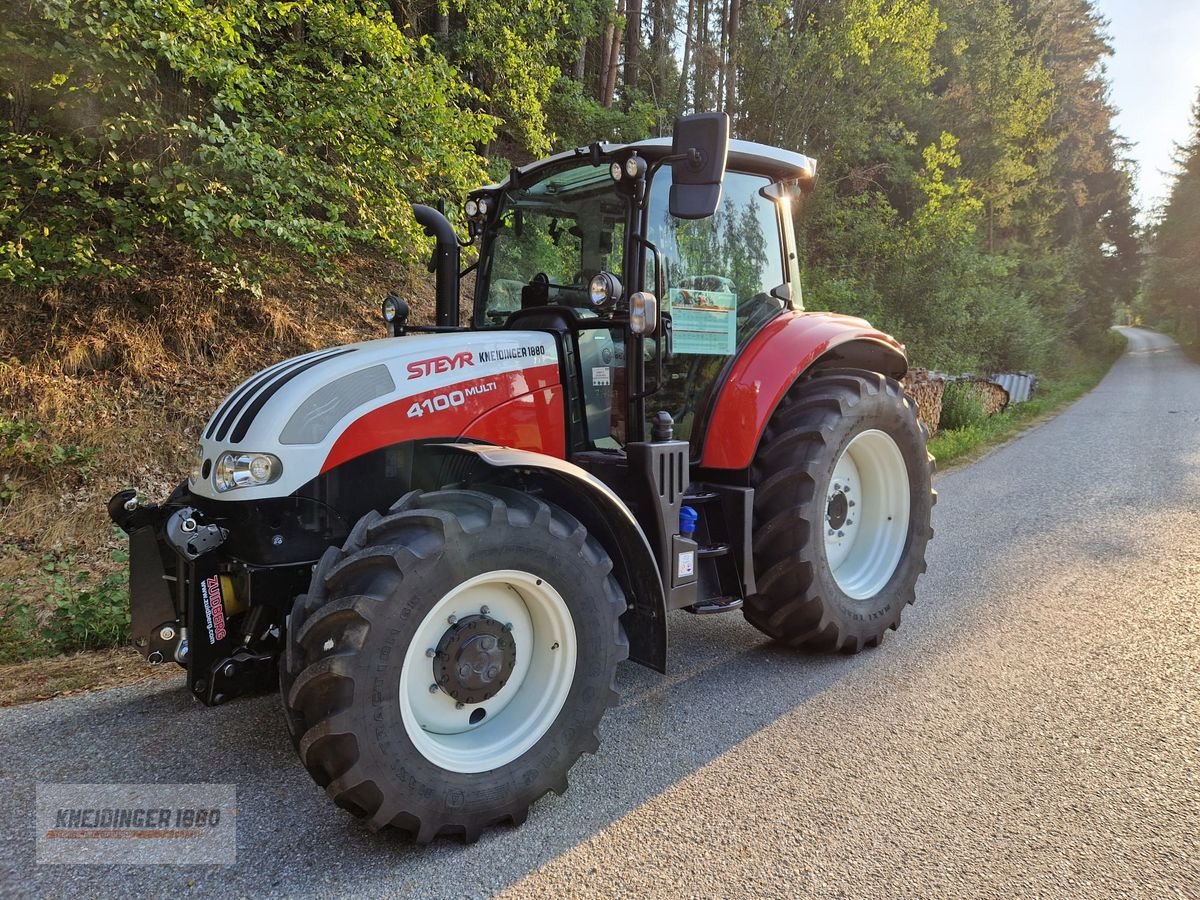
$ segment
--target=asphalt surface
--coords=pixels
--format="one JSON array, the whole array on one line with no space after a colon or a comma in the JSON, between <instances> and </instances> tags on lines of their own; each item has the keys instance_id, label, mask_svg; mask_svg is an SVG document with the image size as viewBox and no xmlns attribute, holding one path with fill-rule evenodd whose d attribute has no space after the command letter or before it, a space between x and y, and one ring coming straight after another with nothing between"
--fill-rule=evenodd
<instances>
[{"instance_id":1,"label":"asphalt surface","mask_svg":"<svg viewBox=\"0 0 1200 900\"><path fill-rule=\"evenodd\" d=\"M735 615L700 619L676 613L670 677L629 665L619 673L623 703L604 720L601 751L575 766L568 794L538 802L524 827L492 829L473 847L445 839L423 849L386 834L374 836L329 804L296 762L273 696L202 709L174 682L138 686L0 711L0 893L13 896L183 895L617 897L1200 897L1200 620L1200 372L1162 335L1130 329L1130 349L1098 388L1057 417L966 468L941 476L928 571L902 627L877 650L842 659L776 649ZM64 867L34 864L33 802L35 782L233 782L240 801L237 861L229 866Z\"/></svg>"}]
</instances>

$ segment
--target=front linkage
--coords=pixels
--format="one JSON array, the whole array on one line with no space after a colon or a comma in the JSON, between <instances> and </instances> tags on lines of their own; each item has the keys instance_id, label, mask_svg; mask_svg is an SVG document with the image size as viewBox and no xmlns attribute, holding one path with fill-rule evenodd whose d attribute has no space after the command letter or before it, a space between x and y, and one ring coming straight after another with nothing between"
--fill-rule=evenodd
<instances>
[{"instance_id":1,"label":"front linkage","mask_svg":"<svg viewBox=\"0 0 1200 900\"><path fill-rule=\"evenodd\" d=\"M275 689L278 679L277 661L291 599L306 589L317 557L256 564L231 556L226 550L232 533L240 530L237 516L202 510L203 498L192 497L182 485L163 506L139 503L133 490L122 491L111 498L107 507L112 520L129 535L131 628L135 644L152 665L171 660L186 668L191 693L207 705L217 705L239 695ZM299 543L301 552L313 544L302 535L285 535L281 528L272 535L273 546Z\"/></svg>"}]
</instances>

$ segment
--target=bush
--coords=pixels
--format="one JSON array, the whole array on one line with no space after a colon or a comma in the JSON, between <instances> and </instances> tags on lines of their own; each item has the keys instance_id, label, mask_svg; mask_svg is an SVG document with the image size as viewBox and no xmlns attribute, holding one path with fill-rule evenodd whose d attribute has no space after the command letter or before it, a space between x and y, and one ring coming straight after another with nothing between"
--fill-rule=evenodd
<instances>
[{"instance_id":1,"label":"bush","mask_svg":"<svg viewBox=\"0 0 1200 900\"><path fill-rule=\"evenodd\" d=\"M124 567L128 561L127 551L117 550L112 553L111 560L123 568L97 578L70 553L45 553L36 577L0 584L0 663L15 662L46 655L119 646L129 641L129 595Z\"/></svg>"},{"instance_id":2,"label":"bush","mask_svg":"<svg viewBox=\"0 0 1200 900\"><path fill-rule=\"evenodd\" d=\"M952 382L947 384L943 394L941 416L939 428L943 430L959 430L980 424L987 419L984 402L970 382Z\"/></svg>"},{"instance_id":3,"label":"bush","mask_svg":"<svg viewBox=\"0 0 1200 900\"><path fill-rule=\"evenodd\" d=\"M368 245L403 257L420 238L408 204L431 195L454 196L479 183L483 164L475 149L494 135L495 119L470 108L479 96L442 57L398 28L383 3L342 4L328 0L232 0L218 4L177 0L35 0L10 9L0 33L0 96L11 98L12 118L0 124L0 278L35 287L82 275L130 273L129 257L166 236L184 241L231 274L243 273L231 249L239 238L323 261Z\"/></svg>"}]
</instances>

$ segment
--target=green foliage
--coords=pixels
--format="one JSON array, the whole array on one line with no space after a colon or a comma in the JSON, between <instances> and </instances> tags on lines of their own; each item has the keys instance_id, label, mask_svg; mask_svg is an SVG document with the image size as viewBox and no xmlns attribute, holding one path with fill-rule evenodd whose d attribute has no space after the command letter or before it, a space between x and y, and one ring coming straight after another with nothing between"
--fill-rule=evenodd
<instances>
[{"instance_id":1,"label":"green foliage","mask_svg":"<svg viewBox=\"0 0 1200 900\"><path fill-rule=\"evenodd\" d=\"M97 578L71 553L44 553L34 577L0 584L0 663L15 662L44 655L119 646L129 640L129 601L126 575L123 569L129 558L126 550L112 552L111 561L122 565L122 570Z\"/></svg>"},{"instance_id":2,"label":"green foliage","mask_svg":"<svg viewBox=\"0 0 1200 900\"><path fill-rule=\"evenodd\" d=\"M16 113L0 136L0 277L35 286L78 275L127 273L130 256L167 233L233 270L235 246L280 247L321 261L367 245L403 256L417 235L408 206L415 199L460 193L478 181L482 166L473 146L491 138L495 120L470 108L480 98L425 41L406 36L373 0L353 6L330 0L233 0L216 6L194 0L38 0L0 32L0 83Z\"/></svg>"},{"instance_id":3,"label":"green foliage","mask_svg":"<svg viewBox=\"0 0 1200 900\"><path fill-rule=\"evenodd\" d=\"M662 116L662 110L643 99L634 99L624 108L606 107L597 100L587 95L582 84L566 77L559 77L555 82L548 100L547 116L554 133L554 143L557 150L589 145L596 141L629 142L640 140L656 132L658 122Z\"/></svg>"},{"instance_id":4,"label":"green foliage","mask_svg":"<svg viewBox=\"0 0 1200 900\"><path fill-rule=\"evenodd\" d=\"M978 425L984 421L987 417L983 400L979 393L971 382L950 382L945 387L942 400L939 428L949 430L958 430Z\"/></svg>"},{"instance_id":5,"label":"green foliage","mask_svg":"<svg viewBox=\"0 0 1200 900\"><path fill-rule=\"evenodd\" d=\"M498 118L502 128L521 149L535 155L544 154L550 147L545 107L559 71L549 59L559 42L559 30L566 16L562 0L524 0L520 3L505 3L498 0L453 0L452 7L463 16L463 23L445 45L451 62L472 75L470 82L479 88L487 99L489 112Z\"/></svg>"},{"instance_id":6,"label":"green foliage","mask_svg":"<svg viewBox=\"0 0 1200 900\"><path fill-rule=\"evenodd\" d=\"M733 4L598 0L416 0L410 3L331 0L28 0L0 27L0 86L10 113L0 128L0 276L34 288L82 275L124 275L165 236L196 249L223 283L253 287L262 257L285 252L320 264L367 248L412 260L426 243L410 218L411 201L457 197L486 178L480 153L502 174L510 161L599 140L628 141L663 132L676 112L726 108L736 136L803 151L821 159L821 183L800 226L808 306L862 314L901 337L921 363L946 368L1048 368L1068 342L1101 346L1115 306L1130 304L1139 268L1128 172L1105 95L1105 27L1088 0L1051 0L1015 6L1005 0L741 0ZM1187 293L1189 233L1182 200L1164 227L1147 309L1200 333Z\"/></svg>"}]
</instances>

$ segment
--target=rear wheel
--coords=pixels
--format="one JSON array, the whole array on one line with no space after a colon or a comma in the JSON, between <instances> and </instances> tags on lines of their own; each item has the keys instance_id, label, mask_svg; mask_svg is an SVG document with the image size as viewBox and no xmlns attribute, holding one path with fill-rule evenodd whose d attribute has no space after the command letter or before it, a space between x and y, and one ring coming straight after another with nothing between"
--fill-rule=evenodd
<instances>
[{"instance_id":1,"label":"rear wheel","mask_svg":"<svg viewBox=\"0 0 1200 900\"><path fill-rule=\"evenodd\" d=\"M752 468L755 497L754 555L759 593L746 600L745 617L766 634L789 645L853 652L878 644L885 631L898 626L903 608L915 599L915 581L925 570L925 548L932 535L930 517L935 495L931 488L932 457L927 453L925 430L917 419L915 406L897 382L878 373L838 369L799 383L790 390L767 426Z\"/></svg>"},{"instance_id":2,"label":"rear wheel","mask_svg":"<svg viewBox=\"0 0 1200 900\"><path fill-rule=\"evenodd\" d=\"M343 549L330 549L317 567L309 594L298 599L290 622L282 685L289 726L304 765L334 801L377 828L394 825L424 842L446 832L473 841L487 824L524 821L529 805L549 790L565 791L567 772L581 754L598 747L597 726L606 708L616 702L613 680L617 663L627 656L628 645L618 620L626 604L603 549L574 518L555 506L503 487L408 494L386 517L371 513L354 528Z\"/></svg>"}]
</instances>

